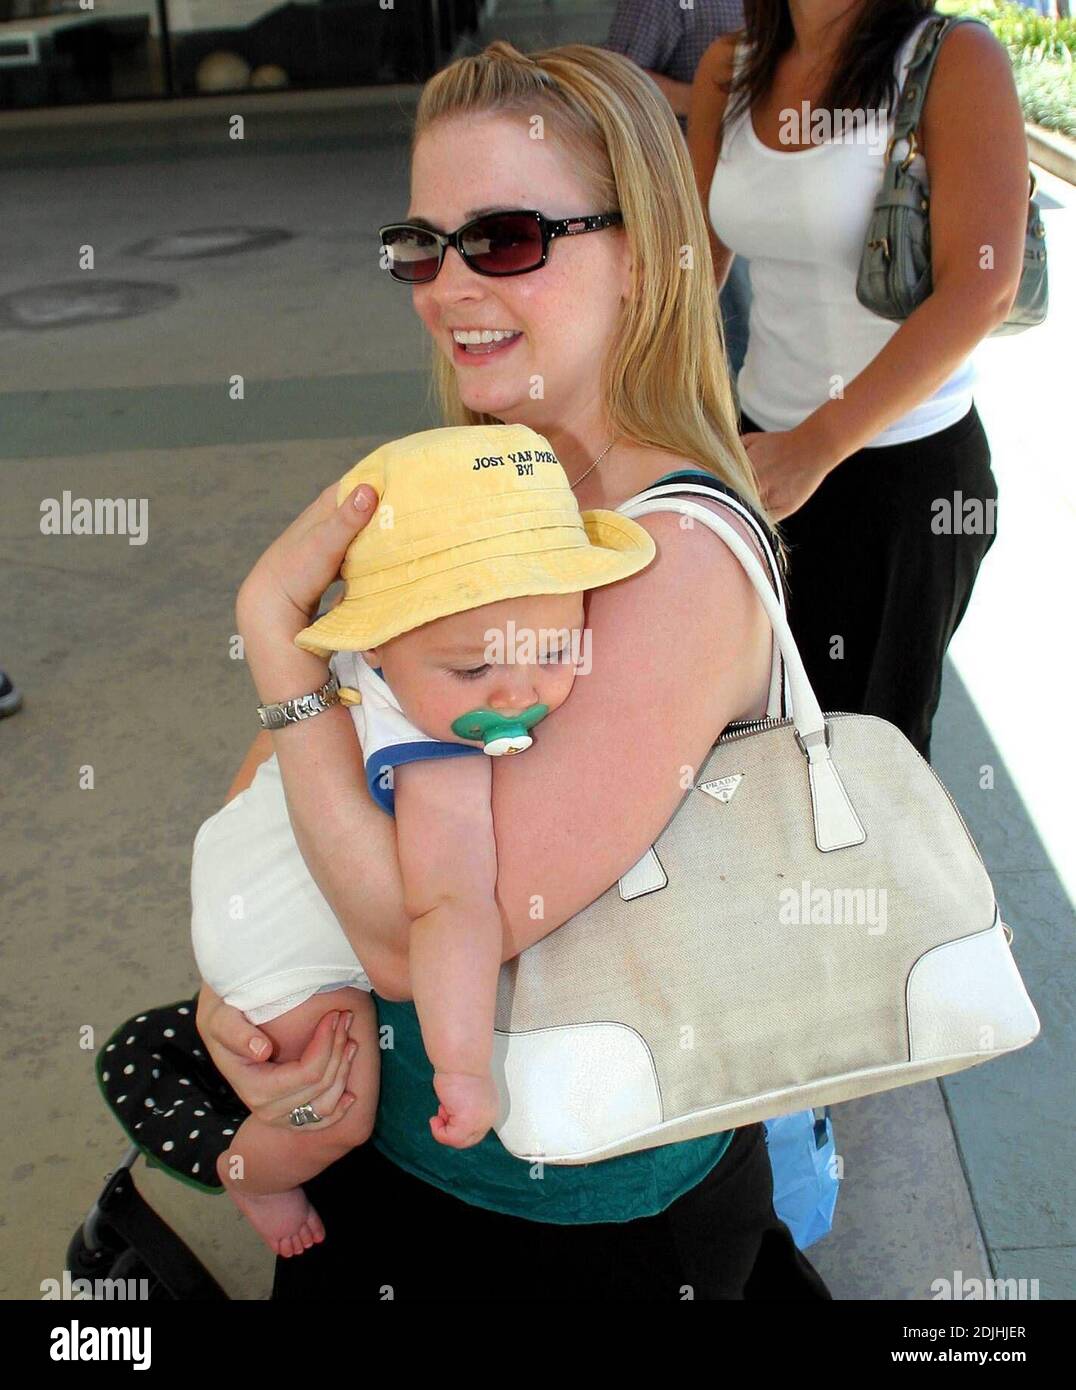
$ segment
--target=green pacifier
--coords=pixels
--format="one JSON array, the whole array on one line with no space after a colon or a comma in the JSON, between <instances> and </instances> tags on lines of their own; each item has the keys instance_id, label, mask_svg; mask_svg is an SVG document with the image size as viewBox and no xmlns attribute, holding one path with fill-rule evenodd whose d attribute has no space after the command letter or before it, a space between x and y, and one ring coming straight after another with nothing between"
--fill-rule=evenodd
<instances>
[{"instance_id":1,"label":"green pacifier","mask_svg":"<svg viewBox=\"0 0 1076 1390\"><path fill-rule=\"evenodd\" d=\"M526 732L548 714L548 705L537 704L518 714L510 717L501 716L491 710L482 708L471 711L454 720L451 726L452 731L462 738L482 742L484 752L491 756L517 753L530 747L533 741Z\"/></svg>"}]
</instances>

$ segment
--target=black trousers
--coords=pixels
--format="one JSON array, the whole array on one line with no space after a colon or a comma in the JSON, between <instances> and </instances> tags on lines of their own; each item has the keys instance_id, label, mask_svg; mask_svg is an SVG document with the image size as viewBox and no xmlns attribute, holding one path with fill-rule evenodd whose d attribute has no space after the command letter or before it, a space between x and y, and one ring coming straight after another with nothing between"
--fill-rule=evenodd
<instances>
[{"instance_id":1,"label":"black trousers","mask_svg":"<svg viewBox=\"0 0 1076 1390\"><path fill-rule=\"evenodd\" d=\"M516 1218L465 1203L398 1168L369 1143L354 1150L307 1184L306 1190L326 1225L326 1241L296 1257L277 1260L273 1299L360 1300L458 1300L772 1300L830 1299L831 1295L773 1210L771 1169L761 1123L738 1129L728 1150L706 1178L657 1215L623 1223L561 1225Z\"/></svg>"},{"instance_id":2,"label":"black trousers","mask_svg":"<svg viewBox=\"0 0 1076 1390\"><path fill-rule=\"evenodd\" d=\"M974 404L965 418L930 436L903 444L860 450L837 466L802 508L779 523L789 547L788 617L809 677L824 712L841 710L878 715L899 727L923 756L929 759L931 726L939 702L944 654L968 606L980 563L993 543L997 490L986 436ZM746 416L741 416L742 433L762 428Z\"/></svg>"}]
</instances>

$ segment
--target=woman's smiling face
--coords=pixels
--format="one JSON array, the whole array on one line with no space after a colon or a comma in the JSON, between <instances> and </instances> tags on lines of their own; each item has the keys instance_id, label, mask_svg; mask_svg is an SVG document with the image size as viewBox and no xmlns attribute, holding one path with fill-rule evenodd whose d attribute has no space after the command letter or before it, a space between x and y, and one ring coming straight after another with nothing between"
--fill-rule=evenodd
<instances>
[{"instance_id":1,"label":"woman's smiling face","mask_svg":"<svg viewBox=\"0 0 1076 1390\"><path fill-rule=\"evenodd\" d=\"M435 280L412 288L414 307L442 352L453 362L462 402L472 410L511 423L524 423L542 432L544 425L581 420L600 407L599 387L602 363L631 286L630 250L621 227L551 240L546 264L535 271L511 277L483 277L469 268L451 247ZM438 121L420 137L413 156L411 201L407 217L421 217L443 232L452 232L484 209L535 209L554 219L615 210L597 205L554 139L532 139L526 118L489 115ZM469 354L454 343L453 328L517 331L521 336L487 355Z\"/></svg>"}]
</instances>

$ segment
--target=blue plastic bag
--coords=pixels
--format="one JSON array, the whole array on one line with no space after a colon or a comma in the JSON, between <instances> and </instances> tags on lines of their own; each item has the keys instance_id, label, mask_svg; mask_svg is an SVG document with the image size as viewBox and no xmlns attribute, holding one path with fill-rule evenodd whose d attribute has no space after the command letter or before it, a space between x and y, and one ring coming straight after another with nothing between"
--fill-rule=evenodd
<instances>
[{"instance_id":1,"label":"blue plastic bag","mask_svg":"<svg viewBox=\"0 0 1076 1390\"><path fill-rule=\"evenodd\" d=\"M773 1204L778 1217L788 1226L798 1248L802 1251L831 1231L839 1187L835 1159L835 1143L828 1105L825 1109L809 1110L764 1121L765 1134L773 1175Z\"/></svg>"}]
</instances>

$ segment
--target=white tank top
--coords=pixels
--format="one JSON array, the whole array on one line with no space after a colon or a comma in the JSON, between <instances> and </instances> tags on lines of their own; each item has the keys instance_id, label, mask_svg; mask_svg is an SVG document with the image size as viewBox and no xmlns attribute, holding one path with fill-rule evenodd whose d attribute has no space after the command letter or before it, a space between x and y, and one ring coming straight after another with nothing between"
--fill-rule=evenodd
<instances>
[{"instance_id":1,"label":"white tank top","mask_svg":"<svg viewBox=\"0 0 1076 1390\"><path fill-rule=\"evenodd\" d=\"M748 259L752 293L747 354L737 383L741 409L765 430L791 430L856 377L882 349L901 325L869 312L856 298L855 285L871 210L882 180L889 125L884 125L885 143L848 137L799 151L773 151L757 139L748 110L726 128L709 195L709 216L716 235L732 250ZM869 441L867 448L895 444L934 434L961 419L971 407L975 370L970 356L934 393ZM901 88L922 26L917 25L896 56L895 72Z\"/></svg>"}]
</instances>

